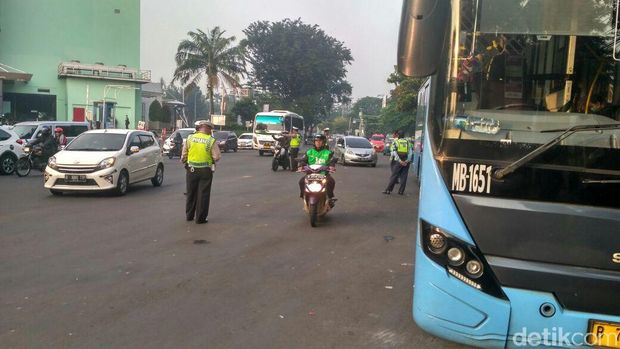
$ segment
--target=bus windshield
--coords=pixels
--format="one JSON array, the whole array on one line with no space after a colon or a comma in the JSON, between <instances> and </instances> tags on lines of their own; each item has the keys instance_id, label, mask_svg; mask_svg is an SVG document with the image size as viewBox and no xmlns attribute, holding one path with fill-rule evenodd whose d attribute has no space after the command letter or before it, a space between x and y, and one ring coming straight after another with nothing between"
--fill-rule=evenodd
<instances>
[{"instance_id":1,"label":"bus windshield","mask_svg":"<svg viewBox=\"0 0 620 349\"><path fill-rule=\"evenodd\" d=\"M594 0L583 1L547 0L514 1L510 0L465 0L453 28L452 55L446 63L445 108L447 117L437 116L435 123L439 131L435 140L443 155L501 161L514 161L556 137L568 128L580 125L603 125L620 123L620 65L613 59L615 14L612 1ZM594 169L620 171L619 130L607 130L576 133L567 138L549 155L535 159L538 163Z\"/></svg>"},{"instance_id":2,"label":"bus windshield","mask_svg":"<svg viewBox=\"0 0 620 349\"><path fill-rule=\"evenodd\" d=\"M279 133L284 130L283 117L279 116L275 116L257 115L255 121L255 133L260 133L264 134L273 133Z\"/></svg>"}]
</instances>

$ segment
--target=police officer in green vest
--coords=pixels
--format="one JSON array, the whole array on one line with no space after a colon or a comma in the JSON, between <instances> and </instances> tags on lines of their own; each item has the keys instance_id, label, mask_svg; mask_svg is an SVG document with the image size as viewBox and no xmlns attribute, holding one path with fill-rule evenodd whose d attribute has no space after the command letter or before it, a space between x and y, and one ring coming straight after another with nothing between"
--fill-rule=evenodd
<instances>
[{"instance_id":1,"label":"police officer in green vest","mask_svg":"<svg viewBox=\"0 0 620 349\"><path fill-rule=\"evenodd\" d=\"M187 192L186 203L186 217L187 221L195 220L196 224L203 224L208 222L208 218L211 188L215 163L221 158L221 154L215 140L211 135L213 124L205 120L196 121L196 126L197 132L189 136L183 149L182 160L187 170L186 177Z\"/></svg>"},{"instance_id":2,"label":"police officer in green vest","mask_svg":"<svg viewBox=\"0 0 620 349\"><path fill-rule=\"evenodd\" d=\"M404 195L409 170L413 155L413 150L409 141L405 139L405 135L403 131L396 131L394 136L396 136L391 145L391 153L390 157L391 163L391 169L392 171L388 185L386 189L383 193L389 195L392 191L397 182L400 182L400 187L398 193L400 195Z\"/></svg>"},{"instance_id":3,"label":"police officer in green vest","mask_svg":"<svg viewBox=\"0 0 620 349\"><path fill-rule=\"evenodd\" d=\"M299 151L301 146L302 140L302 138L297 127L293 127L292 130L290 144L291 171L295 171L297 168L297 158L299 155Z\"/></svg>"},{"instance_id":4,"label":"police officer in green vest","mask_svg":"<svg viewBox=\"0 0 620 349\"><path fill-rule=\"evenodd\" d=\"M335 170L335 166L337 159L333 156L333 152L326 148L327 138L325 135L320 134L315 136L314 141L314 147L308 150L304 156L299 160L299 170L301 171L304 165L324 165L330 167L333 173ZM334 196L335 180L331 177L329 173L325 173L327 181L326 186L326 193L330 201L330 206L334 204L336 200ZM300 197L303 198L303 193L305 184L303 176L299 181L300 193Z\"/></svg>"}]
</instances>

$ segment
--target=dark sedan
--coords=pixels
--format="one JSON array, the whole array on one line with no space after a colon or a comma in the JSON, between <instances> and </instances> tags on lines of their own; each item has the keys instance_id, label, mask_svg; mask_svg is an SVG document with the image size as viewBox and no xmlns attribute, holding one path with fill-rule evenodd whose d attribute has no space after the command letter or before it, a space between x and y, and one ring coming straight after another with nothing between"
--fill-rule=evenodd
<instances>
[{"instance_id":1,"label":"dark sedan","mask_svg":"<svg viewBox=\"0 0 620 349\"><path fill-rule=\"evenodd\" d=\"M230 150L237 152L238 150L238 141L237 137L235 133L230 131L214 131L213 135L221 151L226 152Z\"/></svg>"}]
</instances>

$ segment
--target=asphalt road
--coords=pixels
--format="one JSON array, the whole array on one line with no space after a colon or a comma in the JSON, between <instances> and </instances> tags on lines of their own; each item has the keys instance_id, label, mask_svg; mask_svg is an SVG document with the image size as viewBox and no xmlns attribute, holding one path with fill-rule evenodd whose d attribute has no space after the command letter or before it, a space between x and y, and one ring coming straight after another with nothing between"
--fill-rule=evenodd
<instances>
[{"instance_id":1,"label":"asphalt road","mask_svg":"<svg viewBox=\"0 0 620 349\"><path fill-rule=\"evenodd\" d=\"M270 160L251 151L224 154L215 176L209 224L199 225L184 221L184 173L177 161L166 160L166 175L163 187L155 188L148 182L133 186L125 197L94 194L54 197L43 188L39 172L28 178L0 177L0 348L403 348L455 348L460 347L429 336L414 325L411 315L414 220L417 208L417 187L411 182L405 197L382 195L389 171L384 157L377 168L338 167L336 193L339 198L336 208L318 228L311 228L298 197L298 174L270 171Z\"/></svg>"}]
</instances>

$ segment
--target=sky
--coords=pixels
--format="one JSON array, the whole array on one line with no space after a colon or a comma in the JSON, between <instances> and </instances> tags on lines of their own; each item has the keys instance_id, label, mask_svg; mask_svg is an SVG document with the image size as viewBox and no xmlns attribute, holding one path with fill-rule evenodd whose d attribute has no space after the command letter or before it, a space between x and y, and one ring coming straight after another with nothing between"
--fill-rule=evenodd
<instances>
[{"instance_id":1,"label":"sky","mask_svg":"<svg viewBox=\"0 0 620 349\"><path fill-rule=\"evenodd\" d=\"M207 30L219 25L230 36L235 36L238 41L244 38L243 31L250 23L259 20L277 21L286 18L301 18L305 23L318 25L329 35L344 43L352 52L354 61L348 70L347 80L353 85L353 98L388 94L390 87L386 80L396 62L398 31L402 2L398 0L173 0L141 0L141 69L152 70L152 81L158 81L162 77L169 83L175 67L174 56L179 42L187 37L187 31L198 29Z\"/></svg>"}]
</instances>

